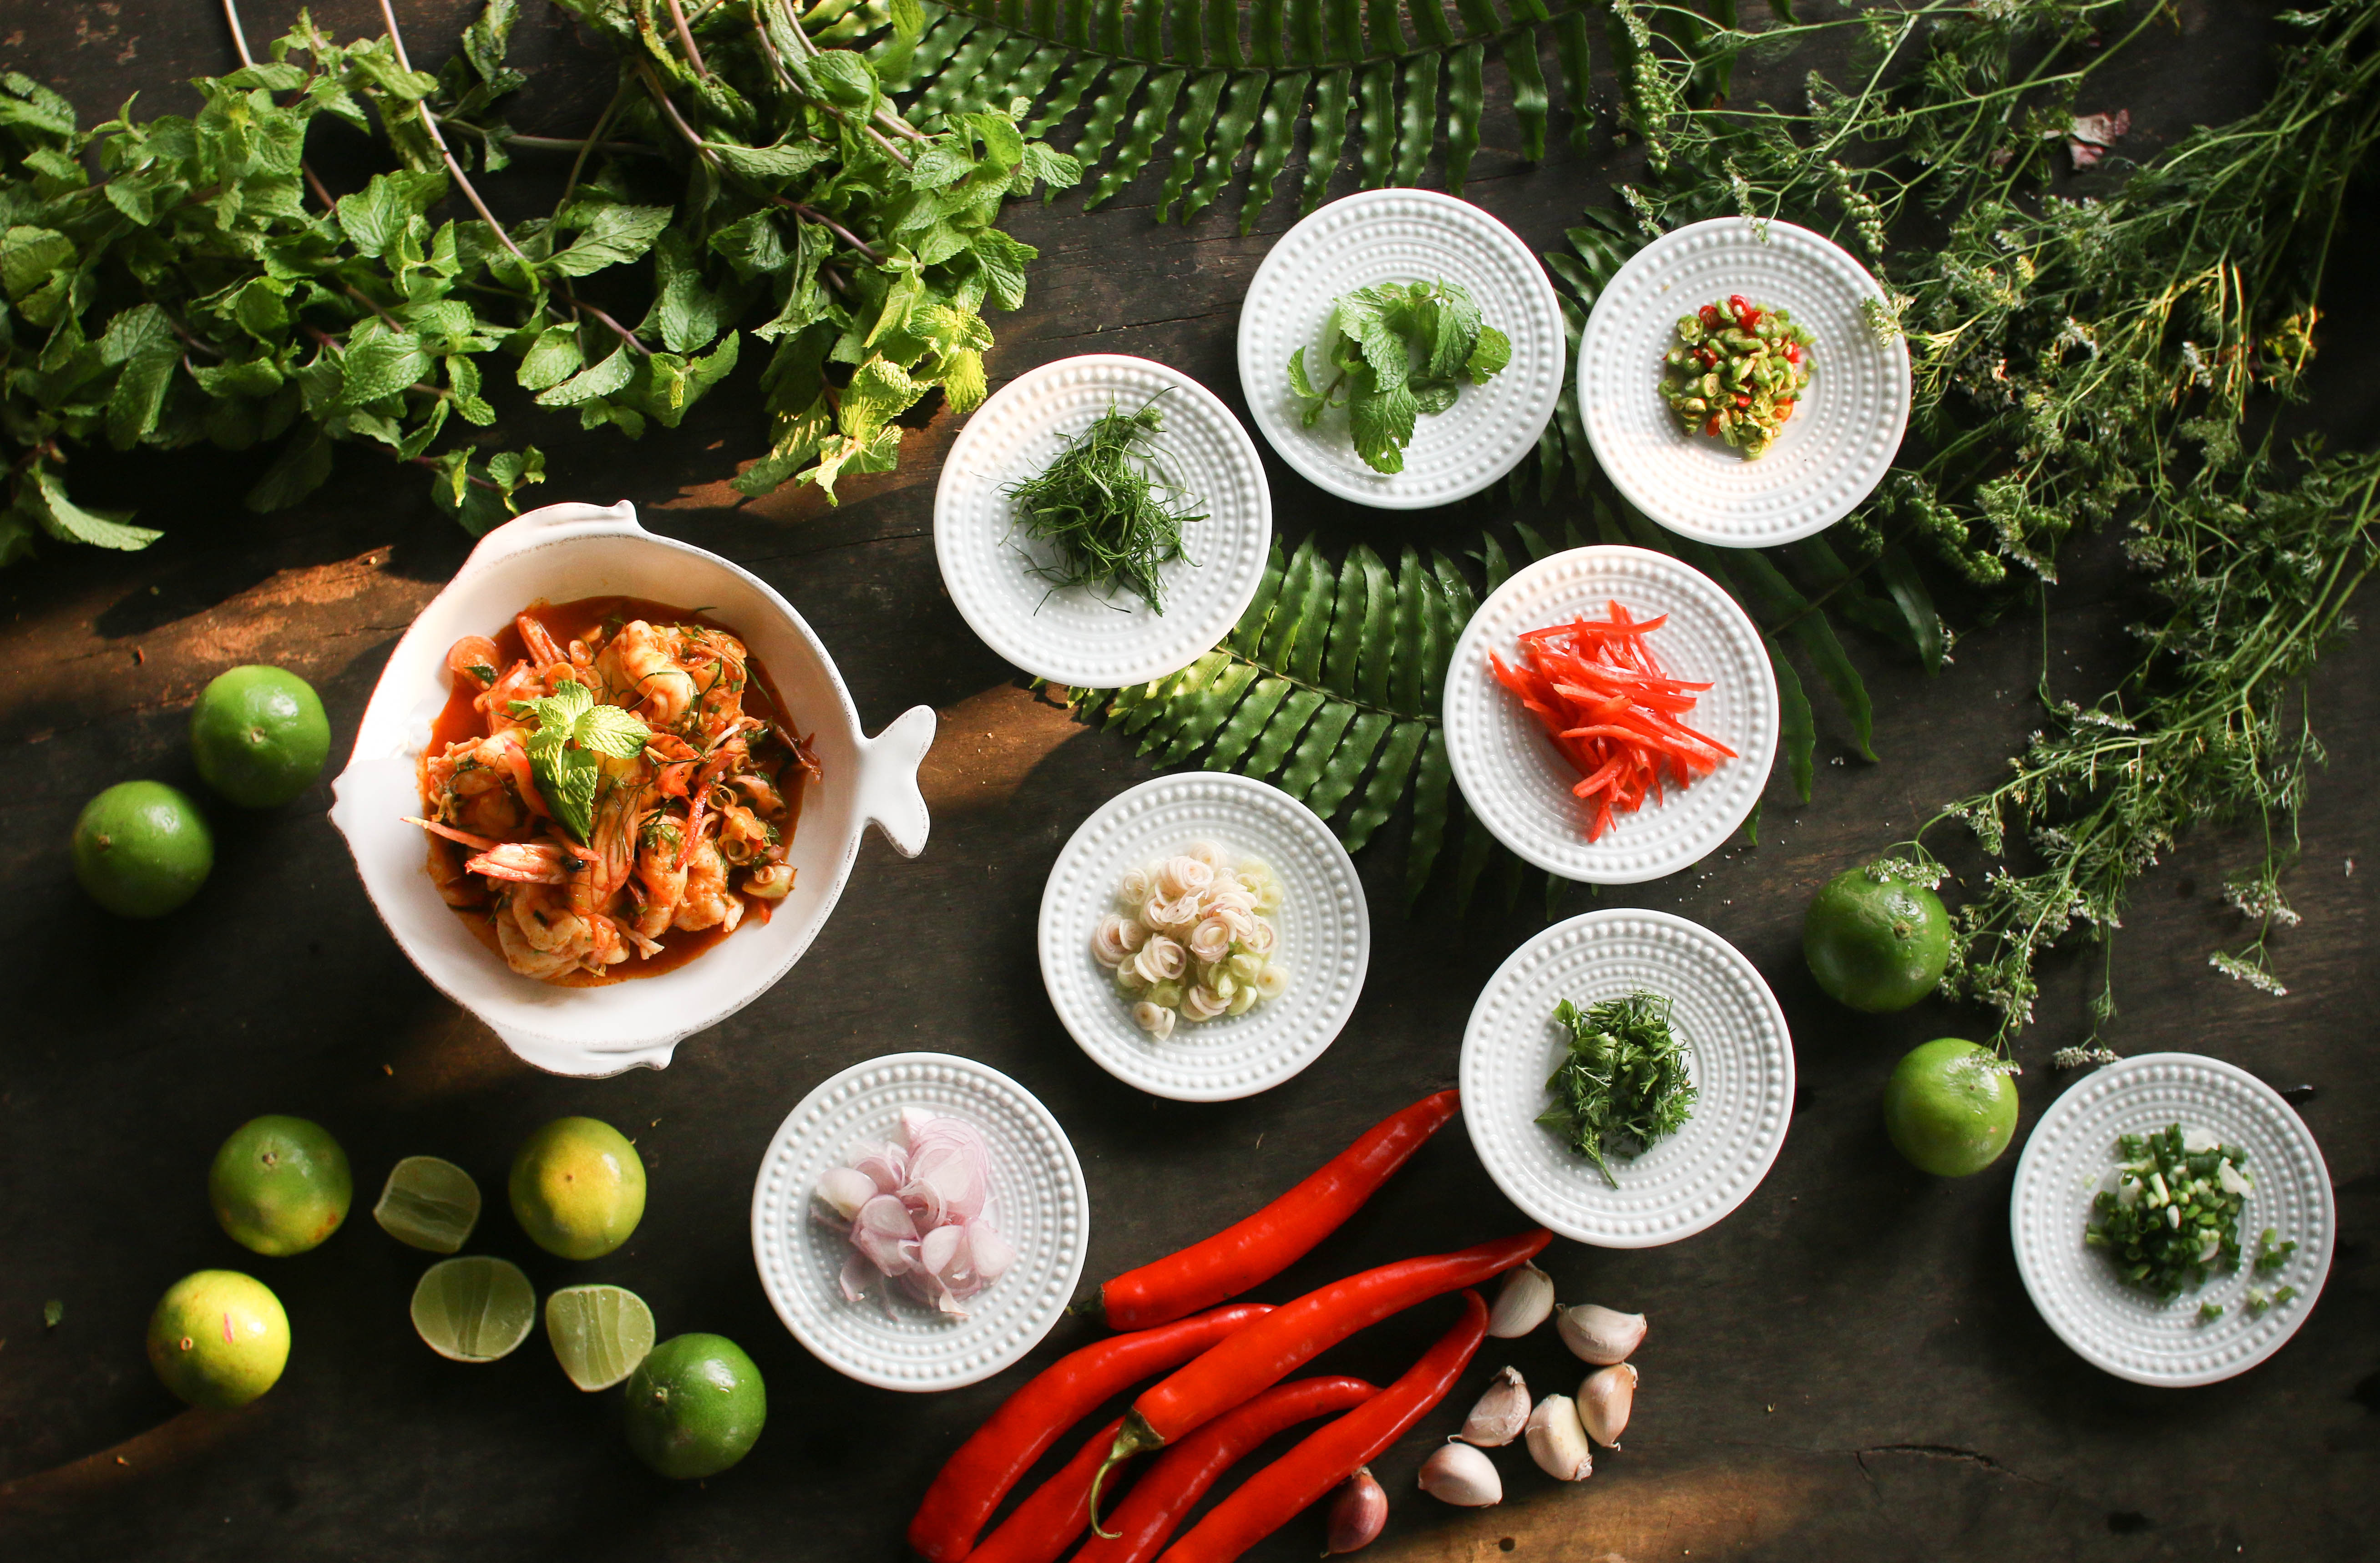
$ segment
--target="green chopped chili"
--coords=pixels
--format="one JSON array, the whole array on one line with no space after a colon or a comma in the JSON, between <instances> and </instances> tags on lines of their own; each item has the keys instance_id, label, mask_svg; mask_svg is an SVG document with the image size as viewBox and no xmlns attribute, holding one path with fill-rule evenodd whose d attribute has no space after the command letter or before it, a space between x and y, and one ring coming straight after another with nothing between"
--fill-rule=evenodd
<instances>
[{"instance_id":1,"label":"green chopped chili","mask_svg":"<svg viewBox=\"0 0 2380 1563\"><path fill-rule=\"evenodd\" d=\"M1613 1188L1619 1185L1607 1158L1629 1158L1682 1126L1691 1117L1697 1093L1688 1075L1686 1051L1670 1030L1670 999L1642 991L1580 1008L1566 999L1554 1010L1553 1020L1570 1035L1567 1054L1547 1082L1555 1101L1536 1120L1555 1130L1572 1150L1592 1161Z\"/></svg>"},{"instance_id":2,"label":"green chopped chili","mask_svg":"<svg viewBox=\"0 0 2380 1563\"><path fill-rule=\"evenodd\" d=\"M1686 431L1720 437L1750 461L1765 454L1792 416L1797 402L1811 382L1810 348L1815 344L1812 333L1791 321L1789 311L1756 306L1739 293L1676 321L1675 344L1664 357L1663 397Z\"/></svg>"}]
</instances>

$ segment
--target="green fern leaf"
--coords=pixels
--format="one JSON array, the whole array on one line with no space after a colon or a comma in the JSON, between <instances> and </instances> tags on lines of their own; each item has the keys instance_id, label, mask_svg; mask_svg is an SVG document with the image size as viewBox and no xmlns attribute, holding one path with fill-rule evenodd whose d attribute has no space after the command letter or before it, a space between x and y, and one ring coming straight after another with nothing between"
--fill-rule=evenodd
<instances>
[{"instance_id":1,"label":"green fern leaf","mask_svg":"<svg viewBox=\"0 0 2380 1563\"><path fill-rule=\"evenodd\" d=\"M1095 99L1082 135L1076 142L1074 153L1081 162L1087 173L1108 154L1114 136L1147 71L1145 67L1136 64L1118 66L1108 73L1104 86ZM1097 193L1085 202L1087 211L1105 200L1110 192L1103 178Z\"/></svg>"},{"instance_id":2,"label":"green fern leaf","mask_svg":"<svg viewBox=\"0 0 2380 1563\"><path fill-rule=\"evenodd\" d=\"M1447 182L1450 192L1461 196L1472 158L1481 143L1481 122L1485 107L1484 46L1474 42L1460 48L1451 56L1448 89Z\"/></svg>"},{"instance_id":3,"label":"green fern leaf","mask_svg":"<svg viewBox=\"0 0 2380 1563\"><path fill-rule=\"evenodd\" d=\"M1316 82L1306 173L1301 193L1300 214L1309 214L1322 203L1342 154L1347 130L1352 73L1344 67L1325 72Z\"/></svg>"},{"instance_id":4,"label":"green fern leaf","mask_svg":"<svg viewBox=\"0 0 2380 1563\"><path fill-rule=\"evenodd\" d=\"M1483 873L1499 854L1498 845L1478 815L1466 808L1457 870L1455 891L1458 915L1468 910ZM1508 862L1517 866L1517 860L1503 854Z\"/></svg>"},{"instance_id":5,"label":"green fern leaf","mask_svg":"<svg viewBox=\"0 0 2380 1563\"><path fill-rule=\"evenodd\" d=\"M1320 680L1333 694L1352 699L1356 693L1356 675L1363 647L1366 602L1371 581L1363 561L1371 550L1361 544L1351 550L1341 566Z\"/></svg>"},{"instance_id":6,"label":"green fern leaf","mask_svg":"<svg viewBox=\"0 0 2380 1563\"><path fill-rule=\"evenodd\" d=\"M1538 43L1535 32L1520 32L1508 39L1503 46L1509 89L1522 137L1522 155L1532 163L1544 160L1549 99L1538 55Z\"/></svg>"},{"instance_id":7,"label":"green fern leaf","mask_svg":"<svg viewBox=\"0 0 2380 1563\"><path fill-rule=\"evenodd\" d=\"M1947 659L1948 648L1942 621L1927 588L1913 561L1899 543L1888 543L1877 562L1878 573L1891 599L1905 619L1927 675L1937 674Z\"/></svg>"},{"instance_id":8,"label":"green fern leaf","mask_svg":"<svg viewBox=\"0 0 2380 1563\"><path fill-rule=\"evenodd\" d=\"M1420 182L1436 139L1438 117L1437 106L1441 56L1433 51L1409 55L1404 68L1402 105L1395 145L1394 183L1411 187ZM1436 0L1416 0L1434 11Z\"/></svg>"},{"instance_id":9,"label":"green fern leaf","mask_svg":"<svg viewBox=\"0 0 2380 1563\"><path fill-rule=\"evenodd\" d=\"M1183 196L1206 156L1209 133L1222 93L1232 78L1225 71L1206 71L1193 79L1183 104L1180 133L1174 154L1155 213L1156 220L1163 223L1175 201ZM1190 208L1184 207L1184 221L1193 214Z\"/></svg>"},{"instance_id":10,"label":"green fern leaf","mask_svg":"<svg viewBox=\"0 0 2380 1563\"><path fill-rule=\"evenodd\" d=\"M1320 690L1305 687L1293 688L1247 754L1245 763L1234 768L1254 778L1261 780L1273 775L1289 756L1291 747L1327 698Z\"/></svg>"},{"instance_id":11,"label":"green fern leaf","mask_svg":"<svg viewBox=\"0 0 2380 1563\"><path fill-rule=\"evenodd\" d=\"M1186 223L1216 200L1232 175L1236 158L1247 145L1250 133L1265 102L1269 78L1261 71L1242 71L1231 77L1229 93L1211 140L1211 148L1183 206L1183 219ZM1261 182L1269 188L1269 181L1251 181L1252 190Z\"/></svg>"},{"instance_id":12,"label":"green fern leaf","mask_svg":"<svg viewBox=\"0 0 2380 1563\"><path fill-rule=\"evenodd\" d=\"M1220 651L1208 654L1229 662L1184 709L1169 748L1159 763L1168 765L1179 764L1215 737L1256 679L1257 671L1253 665L1230 659Z\"/></svg>"},{"instance_id":13,"label":"green fern leaf","mask_svg":"<svg viewBox=\"0 0 2380 1563\"><path fill-rule=\"evenodd\" d=\"M1773 636L1763 630L1762 639L1769 657L1778 686L1780 703L1780 742L1798 800L1806 803L1812 799L1815 731L1814 713L1796 671Z\"/></svg>"},{"instance_id":14,"label":"green fern leaf","mask_svg":"<svg viewBox=\"0 0 2380 1563\"><path fill-rule=\"evenodd\" d=\"M1414 766L1434 728L1416 719L1395 723L1361 799L1343 827L1342 841L1351 853L1363 849L1376 831L1390 818L1411 782ZM1416 795L1415 804L1417 815L1423 802ZM1415 840L1420 832L1416 824Z\"/></svg>"},{"instance_id":15,"label":"green fern leaf","mask_svg":"<svg viewBox=\"0 0 2380 1563\"><path fill-rule=\"evenodd\" d=\"M1158 139L1166 128L1184 79L1184 71L1176 69L1160 71L1149 79L1123 145L1116 151L1092 196L1085 203L1086 211L1097 208L1130 184L1152 158Z\"/></svg>"},{"instance_id":16,"label":"green fern leaf","mask_svg":"<svg viewBox=\"0 0 2380 1563\"><path fill-rule=\"evenodd\" d=\"M1592 130L1595 123L1590 85L1592 53L1589 19L1584 11L1572 11L1558 18L1555 28L1556 55L1560 67L1571 120L1569 140L1573 150L1582 156L1593 155ZM1732 0L1720 0L1720 4L1732 5Z\"/></svg>"},{"instance_id":17,"label":"green fern leaf","mask_svg":"<svg viewBox=\"0 0 2380 1563\"><path fill-rule=\"evenodd\" d=\"M1219 734L1205 766L1210 770L1234 770L1294 687L1288 680L1276 677L1262 678L1246 698L1237 706Z\"/></svg>"},{"instance_id":18,"label":"green fern leaf","mask_svg":"<svg viewBox=\"0 0 2380 1563\"><path fill-rule=\"evenodd\" d=\"M1318 814L1326 817L1336 808L1326 809L1313 797L1336 748L1360 713L1352 703L1327 700L1320 704L1278 782L1283 791L1314 808Z\"/></svg>"},{"instance_id":19,"label":"green fern leaf","mask_svg":"<svg viewBox=\"0 0 2380 1563\"><path fill-rule=\"evenodd\" d=\"M1384 57L1371 62L1358 74L1359 182L1365 189L1382 188L1391 183L1396 145L1394 65Z\"/></svg>"},{"instance_id":20,"label":"green fern leaf","mask_svg":"<svg viewBox=\"0 0 2380 1563\"><path fill-rule=\"evenodd\" d=\"M1310 77L1302 71L1273 77L1259 122L1257 145L1251 163L1237 230L1245 237L1253 231L1265 206L1269 203L1293 146L1295 124L1302 111Z\"/></svg>"},{"instance_id":21,"label":"green fern leaf","mask_svg":"<svg viewBox=\"0 0 2380 1563\"><path fill-rule=\"evenodd\" d=\"M1414 776L1414 822L1407 849L1406 885L1408 907L1417 902L1432 875L1443 842L1451 808L1451 772L1442 727L1430 727Z\"/></svg>"}]
</instances>

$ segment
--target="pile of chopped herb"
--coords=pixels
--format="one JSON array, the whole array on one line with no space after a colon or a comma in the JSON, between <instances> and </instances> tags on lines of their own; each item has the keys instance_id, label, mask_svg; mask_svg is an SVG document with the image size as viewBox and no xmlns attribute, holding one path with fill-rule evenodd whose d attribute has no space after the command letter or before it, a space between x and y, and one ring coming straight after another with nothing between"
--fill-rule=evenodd
<instances>
[{"instance_id":1,"label":"pile of chopped herb","mask_svg":"<svg viewBox=\"0 0 2380 1563\"><path fill-rule=\"evenodd\" d=\"M2177 1123L2161 1131L2119 1138L2117 1187L2094 1196L2095 1221L2084 1234L2085 1243L2108 1253L2119 1280L2168 1300L2204 1283L2210 1275L2236 1271L2240 1261L2240 1217L2252 1183L2245 1173L2246 1153L2202 1130L2184 1131ZM2258 1267L2272 1268L2260 1252Z\"/></svg>"},{"instance_id":2,"label":"pile of chopped herb","mask_svg":"<svg viewBox=\"0 0 2380 1563\"><path fill-rule=\"evenodd\" d=\"M1570 1147L1594 1163L1612 1187L1619 1187L1607 1157L1630 1158L1688 1122L1698 1093L1689 1079L1685 1049L1671 1032L1670 998L1643 991L1593 1004L1583 1011L1566 999L1554 1010L1553 1020L1570 1033L1569 1054L1547 1081L1554 1101L1536 1121L1557 1131Z\"/></svg>"},{"instance_id":3,"label":"pile of chopped herb","mask_svg":"<svg viewBox=\"0 0 2380 1563\"><path fill-rule=\"evenodd\" d=\"M1353 444L1366 464L1383 475L1400 472L1419 416L1441 413L1455 403L1460 384L1483 385L1507 365L1512 344L1502 332L1483 323L1480 308L1463 285L1443 281L1369 286L1336 299L1324 332L1323 364L1337 372L1318 391L1302 346L1289 359L1288 372L1293 392L1307 403L1302 423L1310 428L1333 406L1348 406Z\"/></svg>"},{"instance_id":4,"label":"pile of chopped herb","mask_svg":"<svg viewBox=\"0 0 2380 1563\"><path fill-rule=\"evenodd\" d=\"M1014 529L1056 548L1055 562L1034 565L1031 573L1058 589L1084 585L1111 597L1121 588L1138 595L1155 613L1163 614L1161 566L1190 557L1183 545L1183 527L1205 519L1205 512L1192 513L1185 492L1153 476L1145 458L1150 436L1163 430L1161 414L1153 397L1135 411L1124 412L1111 405L1039 474L1005 489L1014 507Z\"/></svg>"}]
</instances>

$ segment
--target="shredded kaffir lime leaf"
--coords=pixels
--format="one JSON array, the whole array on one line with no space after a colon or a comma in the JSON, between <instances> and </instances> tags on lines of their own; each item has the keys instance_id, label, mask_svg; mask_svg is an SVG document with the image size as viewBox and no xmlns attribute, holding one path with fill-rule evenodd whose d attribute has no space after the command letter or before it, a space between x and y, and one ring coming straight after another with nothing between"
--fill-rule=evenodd
<instances>
[{"instance_id":1,"label":"shredded kaffir lime leaf","mask_svg":"<svg viewBox=\"0 0 2380 1563\"><path fill-rule=\"evenodd\" d=\"M1557 1131L1572 1150L1593 1161L1611 1186L1619 1185L1607 1158L1630 1158L1690 1120L1697 1093L1688 1074L1686 1050L1671 1032L1670 998L1642 991L1580 1008L1566 999L1554 1009L1553 1020L1570 1033L1569 1054L1547 1081L1554 1101L1536 1121Z\"/></svg>"},{"instance_id":2,"label":"shredded kaffir lime leaf","mask_svg":"<svg viewBox=\"0 0 2380 1563\"><path fill-rule=\"evenodd\" d=\"M1149 437L1163 429L1155 397L1134 412L1123 412L1111 406L1066 446L1043 472L1005 489L1014 507L1014 530L1055 547L1055 562L1035 564L1030 572L1057 589L1083 585L1108 596L1122 589L1137 595L1156 613L1163 614L1161 566L1189 557L1181 536L1184 526L1205 519L1204 512L1192 513L1185 492L1151 475L1147 458Z\"/></svg>"}]
</instances>

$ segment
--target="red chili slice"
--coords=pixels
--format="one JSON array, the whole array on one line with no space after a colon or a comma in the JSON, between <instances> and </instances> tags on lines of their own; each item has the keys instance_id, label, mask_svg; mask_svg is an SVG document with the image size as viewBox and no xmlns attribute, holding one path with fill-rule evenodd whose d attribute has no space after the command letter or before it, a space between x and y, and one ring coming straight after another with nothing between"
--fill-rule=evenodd
<instances>
[{"instance_id":1,"label":"red chili slice","mask_svg":"<svg viewBox=\"0 0 2380 1563\"><path fill-rule=\"evenodd\" d=\"M953 1563L967 1555L977 1536L1000 1502L1050 1444L1094 1409L1133 1385L1192 1361L1240 1328L1274 1312L1269 1305L1244 1302L1160 1327L1099 1341L1063 1357L1016 1390L944 1464L907 1527L909 1544L932 1563Z\"/></svg>"},{"instance_id":2,"label":"red chili slice","mask_svg":"<svg viewBox=\"0 0 2380 1563\"><path fill-rule=\"evenodd\" d=\"M1386 1450L1445 1397L1460 1378L1484 1337L1488 1311L1476 1292L1464 1292L1463 1318L1406 1372L1381 1393L1314 1433L1222 1500L1161 1557L1160 1563L1230 1563Z\"/></svg>"},{"instance_id":3,"label":"red chili slice","mask_svg":"<svg viewBox=\"0 0 2380 1563\"><path fill-rule=\"evenodd\" d=\"M1115 1277L1099 1288L1099 1301L1111 1328L1134 1329L1168 1322L1260 1285L1302 1257L1345 1221L1457 1111L1459 1093L1450 1089L1426 1097L1377 1124L1305 1179L1247 1218L1181 1252Z\"/></svg>"}]
</instances>

